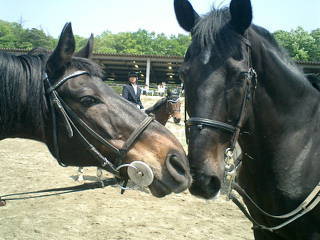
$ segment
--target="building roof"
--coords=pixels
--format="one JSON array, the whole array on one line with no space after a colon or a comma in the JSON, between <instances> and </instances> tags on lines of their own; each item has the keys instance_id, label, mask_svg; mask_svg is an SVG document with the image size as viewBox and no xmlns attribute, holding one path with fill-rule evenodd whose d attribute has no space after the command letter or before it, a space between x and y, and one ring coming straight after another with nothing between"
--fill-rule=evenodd
<instances>
[{"instance_id":1,"label":"building roof","mask_svg":"<svg viewBox=\"0 0 320 240\"><path fill-rule=\"evenodd\" d=\"M151 65L151 82L159 82L166 81L179 83L180 81L177 73L180 66L183 61L183 56L168 56L150 55L128 54L102 53L95 53L92 55L92 59L102 66L106 73L106 77L110 80L116 80L125 81L127 80L128 72L134 71L140 73L140 80L144 82L147 65L147 60L150 59ZM304 72L311 73L320 73L320 62L306 61L296 61L297 64L302 68ZM0 48L0 51L5 51L17 54L22 54L31 50L29 49L6 49Z\"/></svg>"}]
</instances>

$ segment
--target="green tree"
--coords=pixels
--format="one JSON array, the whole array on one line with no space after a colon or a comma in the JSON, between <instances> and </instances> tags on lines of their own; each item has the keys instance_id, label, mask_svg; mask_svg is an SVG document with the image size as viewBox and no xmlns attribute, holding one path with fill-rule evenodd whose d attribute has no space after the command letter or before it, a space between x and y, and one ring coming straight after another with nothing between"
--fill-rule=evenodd
<instances>
[{"instance_id":1,"label":"green tree","mask_svg":"<svg viewBox=\"0 0 320 240\"><path fill-rule=\"evenodd\" d=\"M312 51L310 53L311 60L315 61L319 61L320 63L320 28L319 28L317 29L316 29L311 32L311 36L312 36L315 42L314 41L314 45Z\"/></svg>"},{"instance_id":2,"label":"green tree","mask_svg":"<svg viewBox=\"0 0 320 240\"><path fill-rule=\"evenodd\" d=\"M116 53L116 51L113 46L114 41L115 43L114 36L110 31L104 31L102 34L96 37L95 36L94 47L94 51L100 53Z\"/></svg>"},{"instance_id":3,"label":"green tree","mask_svg":"<svg viewBox=\"0 0 320 240\"><path fill-rule=\"evenodd\" d=\"M95 39L95 51L103 53L120 53L135 54L158 55L174 55L183 56L191 40L189 36L180 34L176 36L174 35L169 37L162 33L158 34L141 29L137 30L139 31L133 32L124 32L113 34L109 31L106 31L100 35Z\"/></svg>"},{"instance_id":4,"label":"green tree","mask_svg":"<svg viewBox=\"0 0 320 240\"><path fill-rule=\"evenodd\" d=\"M49 49L53 49L56 44L56 40L53 37L49 36L46 35L43 30L35 29L37 28L33 28L31 29L25 29L20 35L21 41L26 43L31 44L31 46L32 48L41 47Z\"/></svg>"},{"instance_id":5,"label":"green tree","mask_svg":"<svg viewBox=\"0 0 320 240\"><path fill-rule=\"evenodd\" d=\"M24 29L22 25L17 23L12 23L0 20L0 48L16 48L29 49L37 47L42 47L50 49L53 49L56 44L57 40L50 36L47 36L42 29L38 29L34 28L30 29Z\"/></svg>"},{"instance_id":6,"label":"green tree","mask_svg":"<svg viewBox=\"0 0 320 240\"><path fill-rule=\"evenodd\" d=\"M183 56L191 41L190 35L181 34L168 36L162 33L158 34L142 29L135 32L121 32L116 34L106 31L95 37L94 48L94 52L105 53L143 54L150 55L160 55ZM294 60L315 61L320 61L320 28L314 30L310 33L305 31L301 26L291 31L284 31L282 30L274 32L274 36L281 46L285 48ZM57 40L44 32L42 29L31 28L26 30L21 24L8 22L0 20L0 48L28 48L43 47L48 49L52 49L57 45ZM86 45L87 38L76 35L75 36L77 50Z\"/></svg>"},{"instance_id":7,"label":"green tree","mask_svg":"<svg viewBox=\"0 0 320 240\"><path fill-rule=\"evenodd\" d=\"M318 36L318 31L315 31L314 34L310 34L301 27L298 28L289 32L281 30L274 32L274 35L279 44L285 48L289 53L291 57L295 60L311 61L314 60L314 61L319 60L317 53L320 47L319 42L318 45L314 36Z\"/></svg>"}]
</instances>

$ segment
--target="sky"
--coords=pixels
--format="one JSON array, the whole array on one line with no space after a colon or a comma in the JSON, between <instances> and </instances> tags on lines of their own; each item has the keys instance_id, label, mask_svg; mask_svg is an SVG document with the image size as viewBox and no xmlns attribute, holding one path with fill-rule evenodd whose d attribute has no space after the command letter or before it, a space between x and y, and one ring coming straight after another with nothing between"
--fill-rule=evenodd
<instances>
[{"instance_id":1,"label":"sky","mask_svg":"<svg viewBox=\"0 0 320 240\"><path fill-rule=\"evenodd\" d=\"M84 37L89 37L91 33L98 35L107 30L115 33L129 31L133 32L139 29L144 29L158 33L164 33L168 35L182 33L187 33L180 28L175 18L173 6L173 0L0 0L0 19L5 21L22 23L25 28L41 28L48 34L54 37L58 37L65 23L71 20L74 34ZM320 28L320 0L251 0L253 7L253 23L264 27L270 31L283 30L289 31L300 26L309 31ZM210 11L213 2L215 6L228 5L231 0L189 0L200 16Z\"/></svg>"}]
</instances>

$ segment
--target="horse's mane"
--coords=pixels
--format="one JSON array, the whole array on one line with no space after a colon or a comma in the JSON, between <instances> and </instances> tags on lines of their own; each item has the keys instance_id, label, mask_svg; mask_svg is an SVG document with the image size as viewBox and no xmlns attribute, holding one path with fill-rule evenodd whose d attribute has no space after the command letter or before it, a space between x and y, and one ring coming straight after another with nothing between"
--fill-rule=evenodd
<instances>
[{"instance_id":1,"label":"horse's mane","mask_svg":"<svg viewBox=\"0 0 320 240\"><path fill-rule=\"evenodd\" d=\"M46 117L48 110L45 95L44 82L46 62L49 56L48 51L40 48L31 51L27 54L18 56L8 53L0 52L0 131L1 135L10 134L16 126L17 122L19 122L28 125L34 129L44 129ZM92 75L100 77L102 76L102 70L98 65L87 59L73 57L70 67L73 67L87 71Z\"/></svg>"},{"instance_id":2,"label":"horse's mane","mask_svg":"<svg viewBox=\"0 0 320 240\"><path fill-rule=\"evenodd\" d=\"M16 123L24 121L34 126L43 126L44 113L46 109L43 81L45 68L44 69L46 58L42 55L35 56L33 55L25 55L17 56L7 53L1 52L0 55L0 134L10 133L16 125ZM21 118L25 115L24 119Z\"/></svg>"},{"instance_id":3,"label":"horse's mane","mask_svg":"<svg viewBox=\"0 0 320 240\"><path fill-rule=\"evenodd\" d=\"M217 46L215 50L221 55L226 50L224 46L237 48L232 43L239 40L239 35L234 31L232 27L229 23L231 18L229 7L225 7L219 8L212 7L211 11L200 18L192 30L192 36L198 43L202 49L207 49L212 47ZM280 51L285 52L278 44L270 32L263 28L255 25L251 23L251 28L257 33L267 40L275 47Z\"/></svg>"},{"instance_id":4,"label":"horse's mane","mask_svg":"<svg viewBox=\"0 0 320 240\"><path fill-rule=\"evenodd\" d=\"M70 65L71 67L83 70L88 72L91 76L95 76L101 78L103 77L103 71L100 66L96 63L89 59L74 57L73 57Z\"/></svg>"},{"instance_id":5,"label":"horse's mane","mask_svg":"<svg viewBox=\"0 0 320 240\"><path fill-rule=\"evenodd\" d=\"M286 62L292 65L296 66L296 65L292 59L289 55L289 54L284 48L280 46L274 37L269 31L262 27L252 24L251 27L251 31L258 35L259 37L258 41L264 41L265 44L267 44L267 46L275 49L280 57L285 60L286 60Z\"/></svg>"},{"instance_id":6,"label":"horse's mane","mask_svg":"<svg viewBox=\"0 0 320 240\"><path fill-rule=\"evenodd\" d=\"M200 47L201 50L207 49L212 51L215 57L214 59L224 59L228 53L228 55L232 55L241 51L239 38L239 34L235 32L229 23L231 17L229 7L223 7L218 10L214 6L210 12L200 18L192 30L192 37L195 41L196 47ZM304 85L309 84L301 71L290 57L287 51L279 45L271 33L262 27L252 24L247 31L247 36L251 42L255 41L259 42L263 41L266 48L273 48L281 59L288 65L293 66L291 70L295 69L294 71L299 77Z\"/></svg>"},{"instance_id":7,"label":"horse's mane","mask_svg":"<svg viewBox=\"0 0 320 240\"><path fill-rule=\"evenodd\" d=\"M145 110L145 113L148 114L153 113L158 110L161 106L167 102L167 98L165 97L163 98L162 98L159 100L152 106Z\"/></svg>"},{"instance_id":8,"label":"horse's mane","mask_svg":"<svg viewBox=\"0 0 320 240\"><path fill-rule=\"evenodd\" d=\"M95 76L102 78L103 76L103 71L99 65L89 59L76 57L73 57L71 63L70 62L70 67L79 69L87 71L90 75ZM48 57L50 52L50 51L44 48L40 47L36 48L35 48L28 52L27 55L40 56L44 56Z\"/></svg>"}]
</instances>

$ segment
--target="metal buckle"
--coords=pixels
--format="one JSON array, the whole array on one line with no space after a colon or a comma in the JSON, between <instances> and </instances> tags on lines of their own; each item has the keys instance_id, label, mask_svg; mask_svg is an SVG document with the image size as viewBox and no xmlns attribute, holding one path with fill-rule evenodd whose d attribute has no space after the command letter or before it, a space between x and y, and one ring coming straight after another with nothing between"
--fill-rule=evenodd
<instances>
[{"instance_id":1,"label":"metal buckle","mask_svg":"<svg viewBox=\"0 0 320 240\"><path fill-rule=\"evenodd\" d=\"M234 158L234 150L230 149L232 148L227 148L225 151L225 156L224 160L225 164L224 179L224 181L228 187L227 188L227 200L231 200L232 184L235 180L236 174L236 170Z\"/></svg>"}]
</instances>

